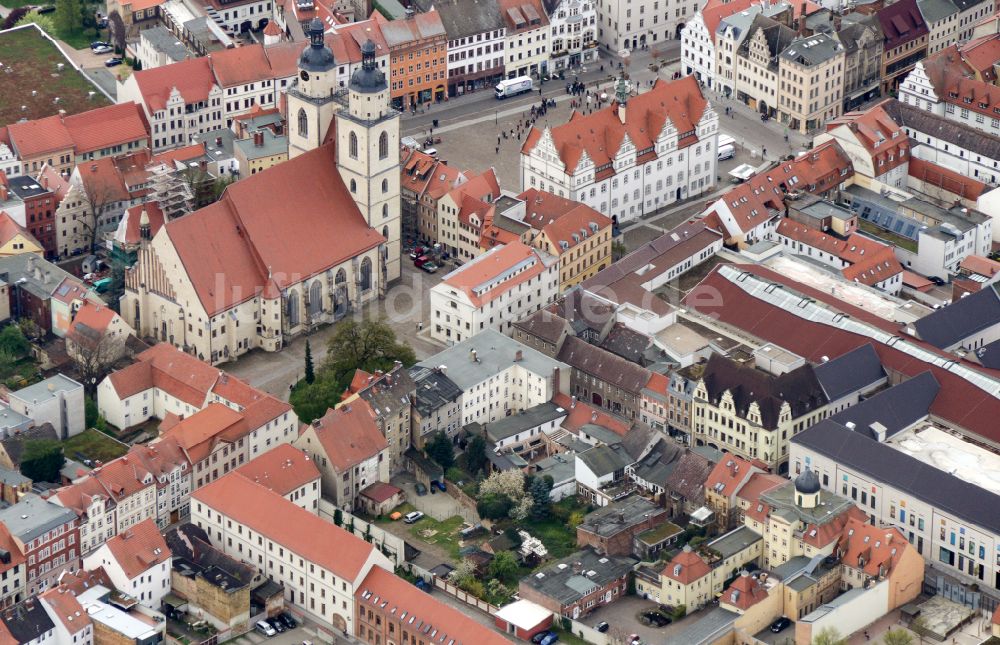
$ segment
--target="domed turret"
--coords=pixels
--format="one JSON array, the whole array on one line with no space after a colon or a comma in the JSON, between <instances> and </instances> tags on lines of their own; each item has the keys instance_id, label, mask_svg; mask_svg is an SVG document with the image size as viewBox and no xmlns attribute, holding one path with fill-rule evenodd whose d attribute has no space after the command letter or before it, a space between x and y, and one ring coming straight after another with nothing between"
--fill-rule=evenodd
<instances>
[{"instance_id":1,"label":"domed turret","mask_svg":"<svg viewBox=\"0 0 1000 645\"><path fill-rule=\"evenodd\" d=\"M318 18L314 18L309 25L308 33L311 44L301 53L298 66L301 70L312 72L322 72L331 70L336 64L332 51L325 45L323 24Z\"/></svg>"},{"instance_id":2,"label":"domed turret","mask_svg":"<svg viewBox=\"0 0 1000 645\"><path fill-rule=\"evenodd\" d=\"M376 52L376 47L373 41L369 39L361 45L362 61L362 67L354 72L350 81L350 90L361 93L377 93L385 90L387 86L384 73L378 67L375 60Z\"/></svg>"},{"instance_id":3,"label":"domed turret","mask_svg":"<svg viewBox=\"0 0 1000 645\"><path fill-rule=\"evenodd\" d=\"M821 487L819 478L813 469L807 468L794 480L796 499L796 503L803 508L815 508L819 502L819 495Z\"/></svg>"}]
</instances>

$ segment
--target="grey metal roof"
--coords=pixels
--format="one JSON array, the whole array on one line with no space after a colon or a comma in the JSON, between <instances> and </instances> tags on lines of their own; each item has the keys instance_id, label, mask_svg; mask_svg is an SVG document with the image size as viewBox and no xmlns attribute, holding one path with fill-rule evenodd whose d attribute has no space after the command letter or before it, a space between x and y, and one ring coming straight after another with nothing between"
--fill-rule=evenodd
<instances>
[{"instance_id":1,"label":"grey metal roof","mask_svg":"<svg viewBox=\"0 0 1000 645\"><path fill-rule=\"evenodd\" d=\"M900 126L911 131L912 138L920 143L926 144L926 136L940 139L945 142L968 150L989 159L1000 159L1000 138L986 135L981 131L959 122L944 118L894 99L884 101L881 105L888 115ZM917 133L925 135L923 143Z\"/></svg>"},{"instance_id":2,"label":"grey metal roof","mask_svg":"<svg viewBox=\"0 0 1000 645\"><path fill-rule=\"evenodd\" d=\"M76 519L76 515L72 510L49 502L32 493L28 493L17 503L0 511L0 521L5 525L12 535L18 538L22 543L28 542L45 533Z\"/></svg>"},{"instance_id":3,"label":"grey metal roof","mask_svg":"<svg viewBox=\"0 0 1000 645\"><path fill-rule=\"evenodd\" d=\"M575 455L571 452L565 453L558 453L534 463L535 474L551 476L555 484L575 479Z\"/></svg>"},{"instance_id":4,"label":"grey metal roof","mask_svg":"<svg viewBox=\"0 0 1000 645\"><path fill-rule=\"evenodd\" d=\"M435 368L416 366L409 370L410 378L415 382L415 407L420 414L427 415L440 408L456 401L462 397L462 390L446 375Z\"/></svg>"},{"instance_id":5,"label":"grey metal roof","mask_svg":"<svg viewBox=\"0 0 1000 645\"><path fill-rule=\"evenodd\" d=\"M551 421L566 417L567 411L553 403L547 402L522 411L503 418L495 422L481 424L489 441L497 442Z\"/></svg>"},{"instance_id":6,"label":"grey metal roof","mask_svg":"<svg viewBox=\"0 0 1000 645\"><path fill-rule=\"evenodd\" d=\"M432 8L437 10L440 16L449 40L472 36L481 33L505 28L504 22L500 13L499 3L493 0L416 0L413 4L422 11L427 11Z\"/></svg>"},{"instance_id":7,"label":"grey metal roof","mask_svg":"<svg viewBox=\"0 0 1000 645\"><path fill-rule=\"evenodd\" d=\"M577 456L588 468L592 472L599 477L621 470L635 462L632 459L620 444L612 446L605 445L593 448Z\"/></svg>"},{"instance_id":8,"label":"grey metal roof","mask_svg":"<svg viewBox=\"0 0 1000 645\"><path fill-rule=\"evenodd\" d=\"M937 23L959 12L959 8L950 0L917 0L917 5L919 10L925 21L929 24Z\"/></svg>"},{"instance_id":9,"label":"grey metal roof","mask_svg":"<svg viewBox=\"0 0 1000 645\"><path fill-rule=\"evenodd\" d=\"M174 34L164 27L157 26L150 29L145 29L140 32L141 38L147 40L153 49L158 52L164 54L171 60L175 62L183 61L188 57L189 53L185 46Z\"/></svg>"},{"instance_id":10,"label":"grey metal roof","mask_svg":"<svg viewBox=\"0 0 1000 645\"><path fill-rule=\"evenodd\" d=\"M517 352L521 351L520 366L533 373L545 377L551 376L555 368L559 368L562 374L561 378L569 378L570 370L568 366L492 329L488 329L480 332L472 337L418 363L419 366L433 368L446 365L446 375L464 391L507 369L515 363ZM470 352L475 349L477 361L472 360Z\"/></svg>"},{"instance_id":11,"label":"grey metal roof","mask_svg":"<svg viewBox=\"0 0 1000 645\"><path fill-rule=\"evenodd\" d=\"M605 587L630 572L635 562L635 559L616 556L603 556L589 548L585 548L536 572L522 578L520 584L528 586L564 605L572 604L595 589Z\"/></svg>"},{"instance_id":12,"label":"grey metal roof","mask_svg":"<svg viewBox=\"0 0 1000 645\"><path fill-rule=\"evenodd\" d=\"M831 418L817 424L792 438L792 442L831 459L847 469L860 473L909 495L971 524L995 533L1000 533L1000 496L961 479L860 433L855 432Z\"/></svg>"},{"instance_id":13,"label":"grey metal roof","mask_svg":"<svg viewBox=\"0 0 1000 645\"><path fill-rule=\"evenodd\" d=\"M68 273L57 266L32 253L27 253L0 258L0 280L11 285L17 284L19 288L24 289L33 295L43 300L48 300L58 286L67 278L76 279Z\"/></svg>"},{"instance_id":14,"label":"grey metal roof","mask_svg":"<svg viewBox=\"0 0 1000 645\"><path fill-rule=\"evenodd\" d=\"M886 378L886 374L882 367L879 357L871 344L866 344L831 360L816 366L814 372L829 401L835 401L851 393L865 390Z\"/></svg>"},{"instance_id":15,"label":"grey metal roof","mask_svg":"<svg viewBox=\"0 0 1000 645\"><path fill-rule=\"evenodd\" d=\"M82 385L74 380L62 374L57 373L51 377L11 393L10 395L26 402L41 402L54 397L63 392L67 392L82 389Z\"/></svg>"},{"instance_id":16,"label":"grey metal roof","mask_svg":"<svg viewBox=\"0 0 1000 645\"><path fill-rule=\"evenodd\" d=\"M966 296L914 322L917 333L921 339L940 349L947 349L962 343L966 339L1000 323L1000 295L995 284Z\"/></svg>"},{"instance_id":17,"label":"grey metal roof","mask_svg":"<svg viewBox=\"0 0 1000 645\"><path fill-rule=\"evenodd\" d=\"M854 424L856 431L874 439L876 435L871 428L876 422L886 428L886 438L890 438L928 416L930 412L930 408L940 388L938 382L930 371L926 371L854 405L831 417L831 419L843 425Z\"/></svg>"},{"instance_id":18,"label":"grey metal roof","mask_svg":"<svg viewBox=\"0 0 1000 645\"><path fill-rule=\"evenodd\" d=\"M793 41L781 55L785 59L801 65L808 66L823 64L838 54L843 53L844 49L840 42L828 35L820 33L811 36L799 38Z\"/></svg>"},{"instance_id":19,"label":"grey metal roof","mask_svg":"<svg viewBox=\"0 0 1000 645\"><path fill-rule=\"evenodd\" d=\"M675 643L682 643L686 645L707 645L717 642L733 629L733 624L741 615L717 606L707 613L703 614L697 621L687 626L682 630L672 634L668 642Z\"/></svg>"},{"instance_id":20,"label":"grey metal roof","mask_svg":"<svg viewBox=\"0 0 1000 645\"><path fill-rule=\"evenodd\" d=\"M235 148L242 152L243 156L249 160L287 153L288 149L288 137L284 135L275 135L269 128L262 128L263 137L262 144L257 146L253 137L234 141Z\"/></svg>"},{"instance_id":21,"label":"grey metal roof","mask_svg":"<svg viewBox=\"0 0 1000 645\"><path fill-rule=\"evenodd\" d=\"M708 546L722 554L722 558L726 559L744 550L749 546L763 539L761 535L744 525L731 531L708 543Z\"/></svg>"}]
</instances>

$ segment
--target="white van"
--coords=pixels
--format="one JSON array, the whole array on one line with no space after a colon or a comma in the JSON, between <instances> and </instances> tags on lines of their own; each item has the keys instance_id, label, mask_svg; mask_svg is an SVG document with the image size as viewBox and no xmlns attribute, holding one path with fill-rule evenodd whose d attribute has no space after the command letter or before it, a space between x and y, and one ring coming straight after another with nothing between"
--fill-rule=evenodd
<instances>
[{"instance_id":1,"label":"white van","mask_svg":"<svg viewBox=\"0 0 1000 645\"><path fill-rule=\"evenodd\" d=\"M735 146L736 140L731 136L723 134L719 134L718 139L718 146L720 149L725 146L730 145Z\"/></svg>"},{"instance_id":2,"label":"white van","mask_svg":"<svg viewBox=\"0 0 1000 645\"><path fill-rule=\"evenodd\" d=\"M728 144L726 145L720 145L718 149L718 153L717 157L719 161L727 160L733 158L735 154L735 148L733 144Z\"/></svg>"},{"instance_id":3,"label":"white van","mask_svg":"<svg viewBox=\"0 0 1000 645\"><path fill-rule=\"evenodd\" d=\"M261 620L256 623L255 628L258 632L268 637L272 637L277 634L276 630L265 620Z\"/></svg>"}]
</instances>

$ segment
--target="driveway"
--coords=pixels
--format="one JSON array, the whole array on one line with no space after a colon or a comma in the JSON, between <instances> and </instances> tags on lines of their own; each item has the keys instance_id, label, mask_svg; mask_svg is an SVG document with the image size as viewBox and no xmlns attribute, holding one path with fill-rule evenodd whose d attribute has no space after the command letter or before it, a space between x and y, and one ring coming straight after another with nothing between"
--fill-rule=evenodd
<instances>
[{"instance_id":1,"label":"driveway","mask_svg":"<svg viewBox=\"0 0 1000 645\"><path fill-rule=\"evenodd\" d=\"M636 617L640 612L656 608L658 604L635 595L623 597L612 604L600 607L588 616L580 621L587 625L594 626L602 621L608 622L610 630L616 632L620 630L625 635L638 634L643 643L652 644L668 642L671 636L678 633L694 622L701 618L701 611L690 614L681 620L662 628L649 627L642 624Z\"/></svg>"},{"instance_id":2,"label":"driveway","mask_svg":"<svg viewBox=\"0 0 1000 645\"><path fill-rule=\"evenodd\" d=\"M449 494L439 491L435 493L428 492L422 496L418 496L414 487L415 481L413 477L407 473L403 473L392 478L391 483L403 489L406 493L406 498L416 509L437 520L442 521L458 515L468 522L474 524L479 522L479 517L474 511L463 506ZM454 485L448 482L449 486Z\"/></svg>"}]
</instances>

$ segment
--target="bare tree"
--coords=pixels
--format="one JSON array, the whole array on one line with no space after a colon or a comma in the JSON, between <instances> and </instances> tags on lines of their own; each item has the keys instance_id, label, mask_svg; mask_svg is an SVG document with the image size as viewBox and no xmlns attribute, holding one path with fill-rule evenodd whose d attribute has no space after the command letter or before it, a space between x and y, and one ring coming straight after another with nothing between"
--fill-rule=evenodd
<instances>
[{"instance_id":1,"label":"bare tree","mask_svg":"<svg viewBox=\"0 0 1000 645\"><path fill-rule=\"evenodd\" d=\"M126 45L126 28L123 19L117 10L113 10L108 17L110 43L116 48L117 53L124 53Z\"/></svg>"},{"instance_id":2,"label":"bare tree","mask_svg":"<svg viewBox=\"0 0 1000 645\"><path fill-rule=\"evenodd\" d=\"M75 324L67 336L67 352L73 360L80 378L89 394L94 396L96 389L96 384L104 378L125 354L126 339L124 335L96 330L81 324Z\"/></svg>"},{"instance_id":3,"label":"bare tree","mask_svg":"<svg viewBox=\"0 0 1000 645\"><path fill-rule=\"evenodd\" d=\"M74 216L74 221L82 226L85 239L89 253L94 253L97 246L98 239L101 229L100 219L106 207L118 201L118 187L101 178L94 177L90 181L84 180L82 187L82 201L85 208Z\"/></svg>"}]
</instances>

